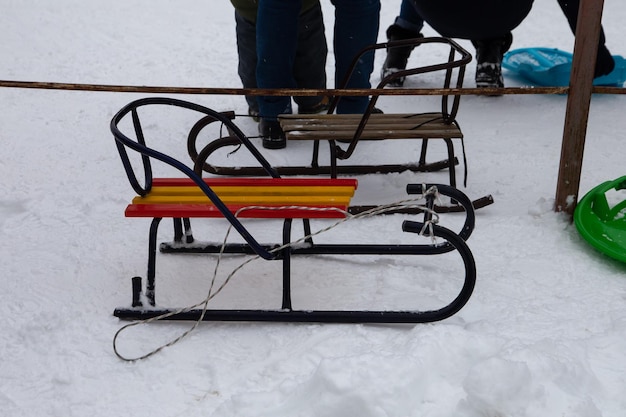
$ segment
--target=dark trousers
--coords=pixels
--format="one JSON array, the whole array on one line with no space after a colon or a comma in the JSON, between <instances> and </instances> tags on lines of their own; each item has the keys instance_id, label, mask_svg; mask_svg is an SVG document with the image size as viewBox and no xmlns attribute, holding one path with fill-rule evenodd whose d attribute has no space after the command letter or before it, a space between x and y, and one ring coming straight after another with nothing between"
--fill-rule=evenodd
<instances>
[{"instance_id":1,"label":"dark trousers","mask_svg":"<svg viewBox=\"0 0 626 417\"><path fill-rule=\"evenodd\" d=\"M411 0L418 14L434 29L443 36L453 38L458 38L475 40L501 38L509 35L524 19L532 8L533 0L483 0L479 1L457 0Z\"/></svg>"},{"instance_id":2,"label":"dark trousers","mask_svg":"<svg viewBox=\"0 0 626 417\"><path fill-rule=\"evenodd\" d=\"M297 54L298 44L296 36L298 25L297 17L302 3L296 0L259 0L257 20L257 83L260 88L292 88L297 85L292 70ZM357 51L368 45L375 43L378 33L380 6L380 0L334 0L335 12L334 49L336 64L335 80L337 86L345 77L349 66ZM283 97L258 97L261 115L270 120L290 110L290 102ZM347 86L357 88L370 88L369 78L373 68L374 55L371 53L361 60ZM337 109L337 113L361 113L366 109L369 99L365 97L346 97L341 100Z\"/></svg>"},{"instance_id":3,"label":"dark trousers","mask_svg":"<svg viewBox=\"0 0 626 417\"><path fill-rule=\"evenodd\" d=\"M506 39L510 39L512 30L518 26L526 17L532 8L533 0L485 0L470 2L466 0L403 0L401 11L406 10L405 3L411 2L415 9L415 13L407 13L401 18L421 24L424 20L443 36L476 40L495 41ZM606 75L614 69L614 61L605 44L605 35L601 27L595 71L595 76ZM573 33L575 34L579 7L579 0L557 0L559 5L567 19Z\"/></svg>"},{"instance_id":4,"label":"dark trousers","mask_svg":"<svg viewBox=\"0 0 626 417\"><path fill-rule=\"evenodd\" d=\"M326 60L328 52L322 15L321 6L318 4L300 15L298 19L298 29L296 49L292 72L293 84L289 87L321 89L326 88ZM239 60L238 73L244 88L257 88L256 70L257 66L257 44L256 25L242 17L239 13L235 12L237 44ZM299 107L313 107L320 102L321 97L303 96L293 98ZM258 112L259 108L256 96L246 96L246 100L251 110ZM291 101L289 97L281 99L288 101L290 110Z\"/></svg>"},{"instance_id":5,"label":"dark trousers","mask_svg":"<svg viewBox=\"0 0 626 417\"><path fill-rule=\"evenodd\" d=\"M340 88L352 62L357 53L367 46L375 44L378 39L380 7L380 0L332 0L335 10L334 42L335 72L335 87ZM370 78L374 65L374 51L367 53L358 63L345 88L371 88ZM337 114L363 113L366 109L370 99L366 96L352 97L347 96L340 99L337 108Z\"/></svg>"}]
</instances>

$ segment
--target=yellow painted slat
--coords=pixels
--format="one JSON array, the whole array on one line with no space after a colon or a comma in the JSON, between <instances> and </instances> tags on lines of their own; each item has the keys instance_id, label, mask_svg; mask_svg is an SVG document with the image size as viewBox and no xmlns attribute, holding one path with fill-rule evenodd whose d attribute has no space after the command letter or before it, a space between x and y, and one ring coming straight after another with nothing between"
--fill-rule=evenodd
<instances>
[{"instance_id":1,"label":"yellow painted slat","mask_svg":"<svg viewBox=\"0 0 626 417\"><path fill-rule=\"evenodd\" d=\"M306 206L327 205L348 205L352 196L301 196L303 195L292 196L252 195L229 195L221 197L222 201L226 204L241 205L302 205ZM200 195L157 195L149 194L144 197L135 197L132 202L134 204L211 204L210 200L204 194Z\"/></svg>"},{"instance_id":2,"label":"yellow painted slat","mask_svg":"<svg viewBox=\"0 0 626 417\"><path fill-rule=\"evenodd\" d=\"M301 187L295 186L268 186L260 187L252 186L248 187L234 186L213 186L212 189L220 198L227 196L235 196L240 195L251 196L353 196L355 190L353 187L339 186L305 186ZM163 187L153 187L149 193L154 196L161 195L194 196L205 196L201 189L195 186L182 187L172 186L165 186Z\"/></svg>"}]
</instances>

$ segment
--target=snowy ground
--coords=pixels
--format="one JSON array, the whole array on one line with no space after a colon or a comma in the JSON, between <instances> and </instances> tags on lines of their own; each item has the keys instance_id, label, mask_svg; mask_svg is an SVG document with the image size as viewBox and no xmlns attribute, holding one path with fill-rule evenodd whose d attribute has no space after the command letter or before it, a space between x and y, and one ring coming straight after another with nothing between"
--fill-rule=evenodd
<instances>
[{"instance_id":1,"label":"snowy ground","mask_svg":"<svg viewBox=\"0 0 626 417\"><path fill-rule=\"evenodd\" d=\"M130 276L144 274L148 220L125 219L122 214L131 194L107 126L114 112L140 94L51 91L1 88L0 231L0 314L0 413L4 416L305 416L620 417L626 408L626 267L588 247L565 217L553 212L566 96L464 97L458 119L465 133L470 173L466 192L473 198L492 193L496 204L478 211L476 230L468 242L476 259L479 279L473 297L461 312L444 322L418 326L217 323L200 325L189 337L145 361L123 362L112 352L112 337L123 324L111 315L115 307L130 303ZM83 1L7 0L0 15L0 80L203 87L238 87L232 9L229 2L189 0ZM325 307L345 303L357 305L424 299L412 293L416 279L402 259L304 259L296 264L303 277L299 301ZM601 182L623 176L624 96L593 96L582 175L581 194ZM202 299L214 263L205 257L161 257L161 302L190 302ZM514 33L516 46L547 46L571 50L574 39L555 1L538 0L527 20ZM219 303L273 304L279 264L258 262L235 277ZM402 198L406 182L446 181L445 173L362 176L356 200L387 202ZM145 353L189 328L189 324L167 323L129 328L119 339L120 349L130 356ZM623 39L626 7L615 1L605 4L604 21L609 47L614 54L626 55ZM360 221L343 233L348 239L376 232L395 240L401 215ZM360 144L357 159L400 160L414 151L411 143ZM246 111L242 96L177 96L221 110ZM387 112L432 108L430 97L387 97L379 105ZM307 159L308 147L291 145L287 150L271 152L272 161ZM393 21L400 0L385 0L381 20L383 30ZM431 258L420 267L428 276L445 273L448 267ZM435 86L437 79L410 79L409 86ZM323 0L330 38L333 6ZM242 118L241 128L253 135L255 124ZM447 215L441 222L458 223L457 215ZM185 143L167 143L171 149L179 146L183 156ZM467 85L472 85L473 65L469 67ZM384 57L379 54L374 82ZM506 79L507 86L520 85L518 80Z\"/></svg>"}]
</instances>

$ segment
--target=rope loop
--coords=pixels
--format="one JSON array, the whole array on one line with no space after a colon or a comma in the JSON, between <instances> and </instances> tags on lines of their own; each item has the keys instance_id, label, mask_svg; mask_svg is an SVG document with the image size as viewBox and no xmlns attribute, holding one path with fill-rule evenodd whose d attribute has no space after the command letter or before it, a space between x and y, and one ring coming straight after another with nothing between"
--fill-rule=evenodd
<instances>
[{"instance_id":1,"label":"rope loop","mask_svg":"<svg viewBox=\"0 0 626 417\"><path fill-rule=\"evenodd\" d=\"M216 288L219 266L225 250L229 236L233 228L232 223L227 229L218 254L207 295L203 300L193 305L185 307L157 316L133 322L122 326L115 334L113 338L113 350L118 358L127 362L132 362L146 359L179 342L193 332L203 320L208 307L208 303L223 290L235 274L248 264L261 257L259 255L255 255L243 262L229 273L222 284ZM142 355L135 357L128 357L120 353L118 349L118 339L120 334L131 327L156 321L195 309L199 307L203 308L201 314L191 327L170 341ZM417 203L426 197L432 195L439 200L439 195L436 185L427 189L424 185L425 190L422 195L388 204L376 206L368 210L353 215L347 211L334 207L319 207L285 206L276 207L260 206L249 206L241 208L235 214L236 218L243 212L249 210L287 210L336 211L341 212L345 217L326 227L311 233L291 242L273 248L268 252L275 253L333 229L343 223L354 219L367 218L403 208L418 208L426 212L428 218L420 235L429 236L434 243L433 224L439 223L439 215L432 209ZM424 232L428 227L428 233Z\"/></svg>"}]
</instances>

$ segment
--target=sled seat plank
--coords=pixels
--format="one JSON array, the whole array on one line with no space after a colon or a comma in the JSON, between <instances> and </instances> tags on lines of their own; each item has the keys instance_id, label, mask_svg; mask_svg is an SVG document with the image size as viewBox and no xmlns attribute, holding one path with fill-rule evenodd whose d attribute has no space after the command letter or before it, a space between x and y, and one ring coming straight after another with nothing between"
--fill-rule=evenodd
<instances>
[{"instance_id":1,"label":"sled seat plank","mask_svg":"<svg viewBox=\"0 0 626 417\"><path fill-rule=\"evenodd\" d=\"M441 113L415 113L413 114L371 114L368 119L363 131L359 136L359 140L412 139L462 139L463 135L460 128L456 122L447 122ZM358 114L323 114L321 115L280 115L279 120L288 140L338 140L345 141L352 140L363 117Z\"/></svg>"},{"instance_id":2,"label":"sled seat plank","mask_svg":"<svg viewBox=\"0 0 626 417\"><path fill-rule=\"evenodd\" d=\"M204 180L223 202L231 213L238 213L238 217L255 218L343 218L357 187L357 181L352 179L288 178L216 178ZM127 217L153 217L196 218L200 217L215 218L224 216L202 190L190 178L154 178L150 192L143 196L135 196L124 212Z\"/></svg>"}]
</instances>

